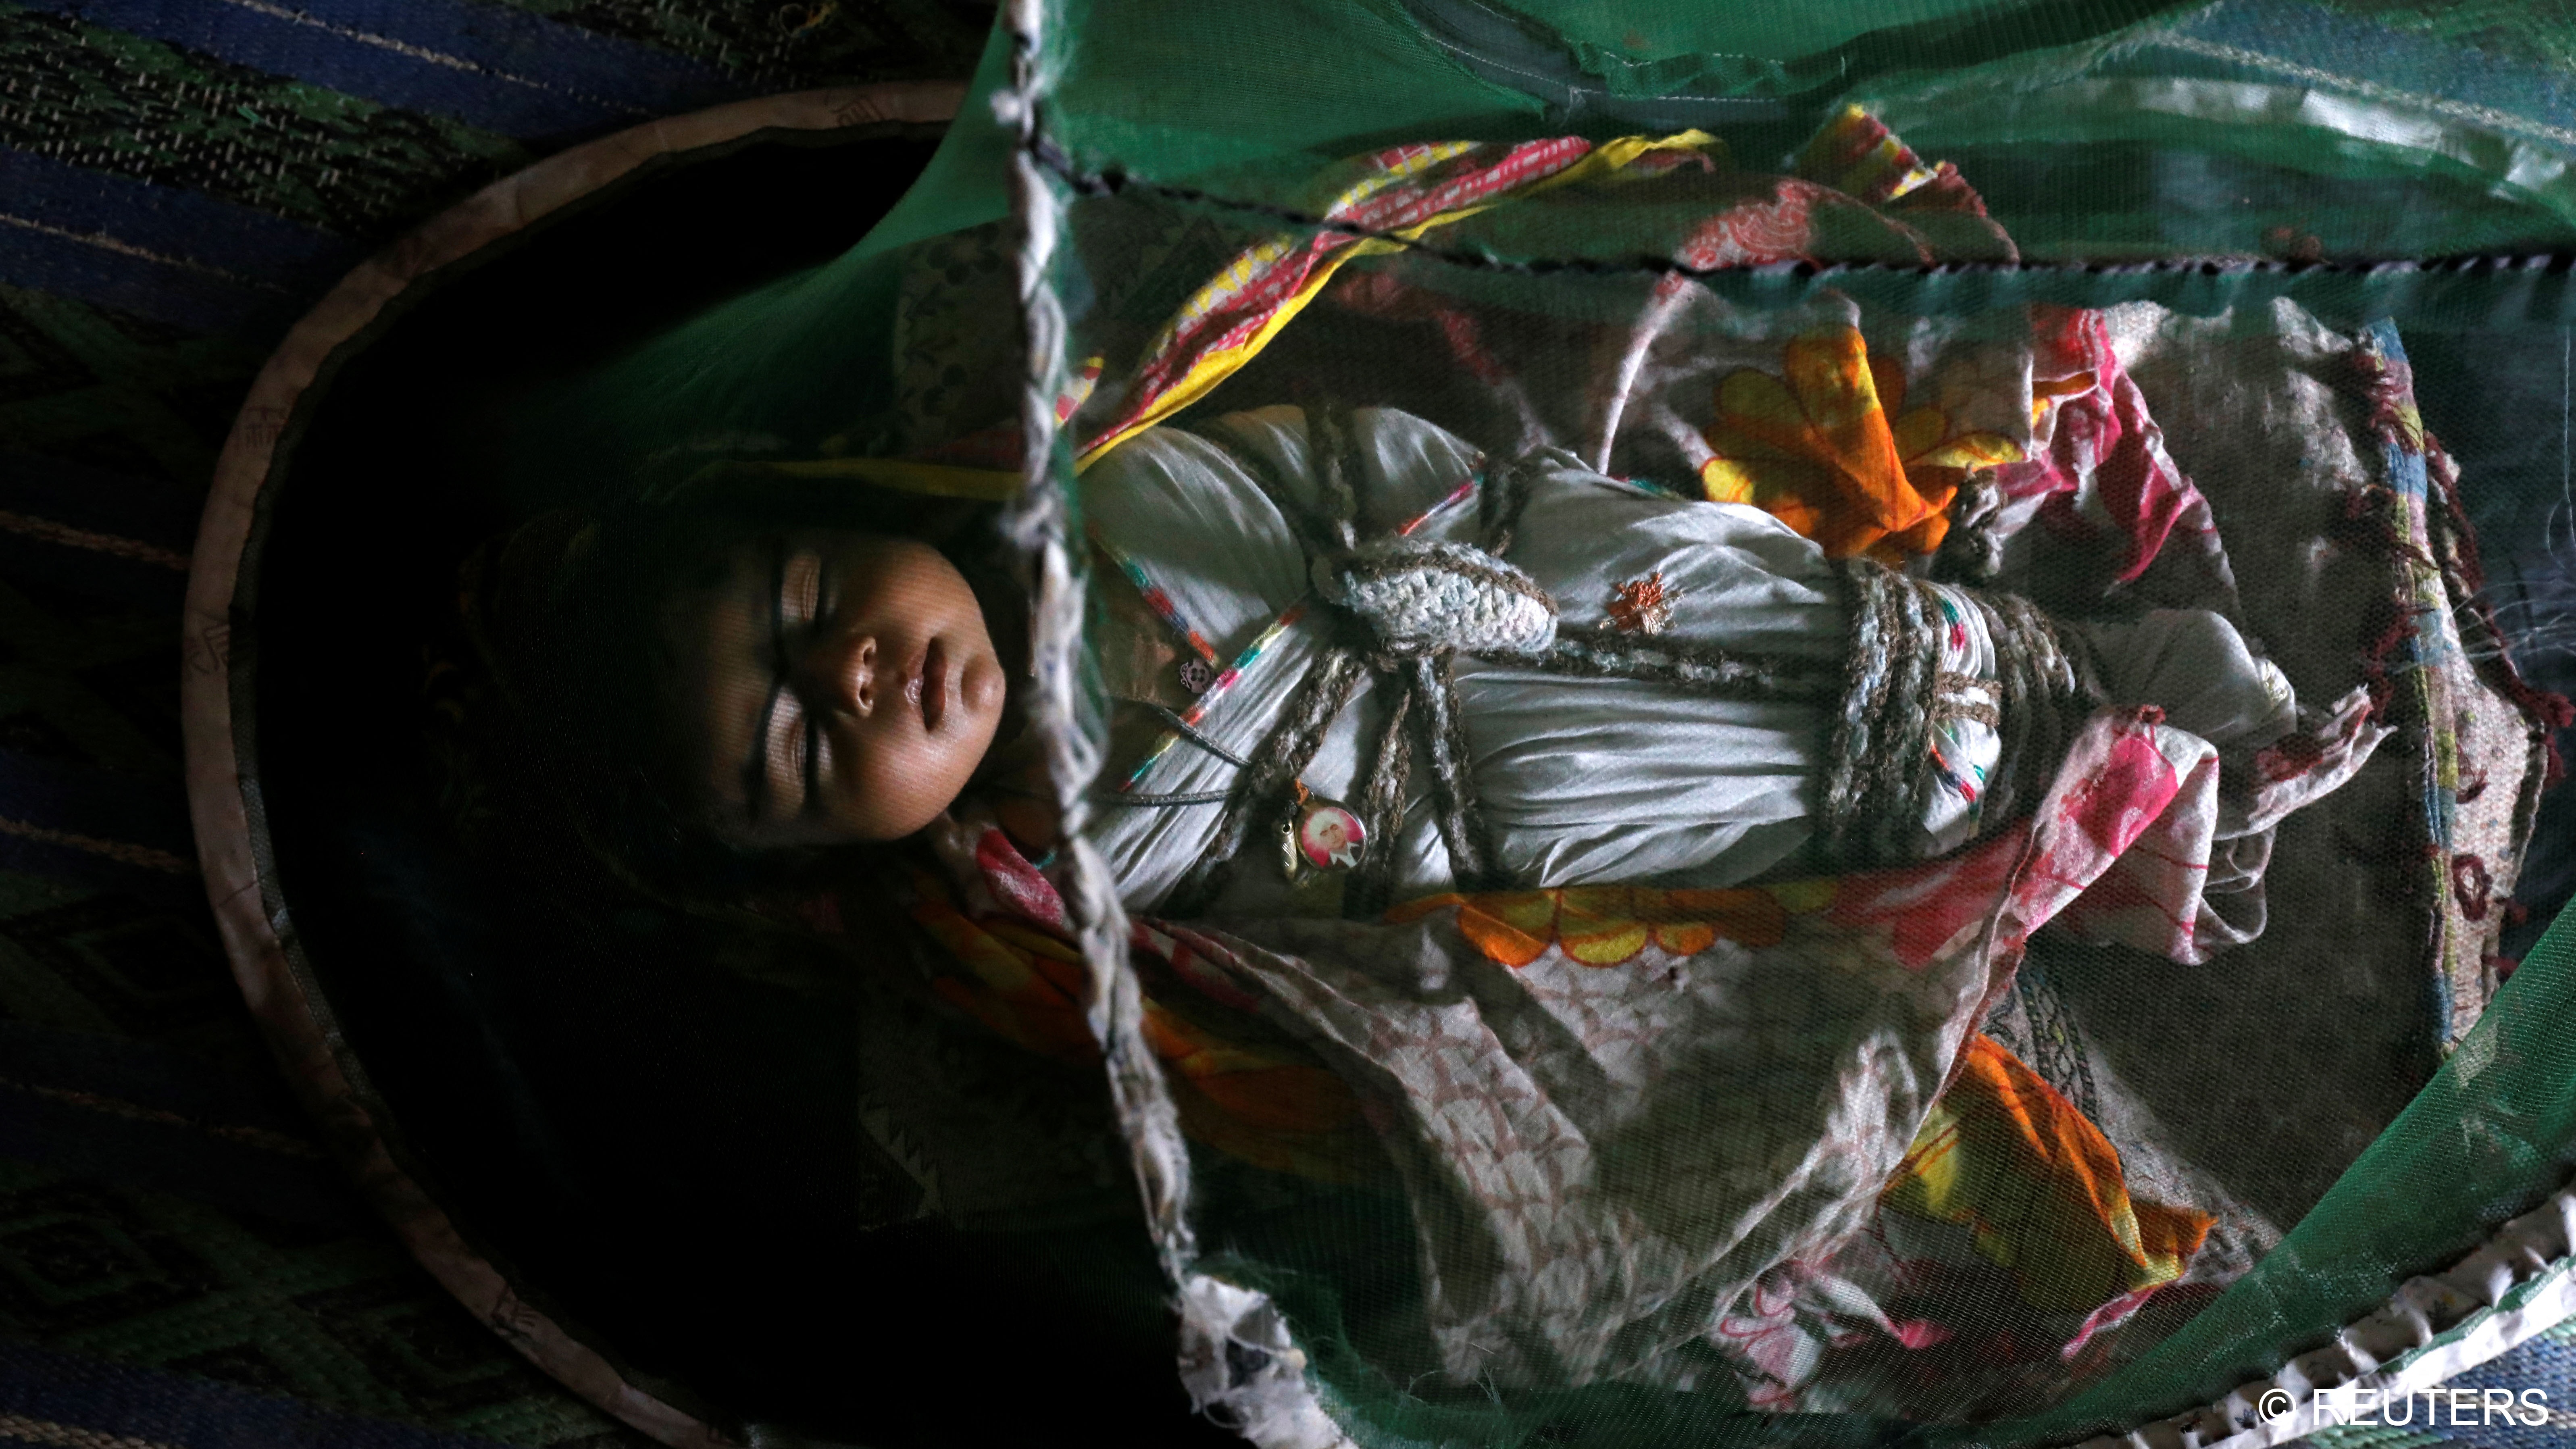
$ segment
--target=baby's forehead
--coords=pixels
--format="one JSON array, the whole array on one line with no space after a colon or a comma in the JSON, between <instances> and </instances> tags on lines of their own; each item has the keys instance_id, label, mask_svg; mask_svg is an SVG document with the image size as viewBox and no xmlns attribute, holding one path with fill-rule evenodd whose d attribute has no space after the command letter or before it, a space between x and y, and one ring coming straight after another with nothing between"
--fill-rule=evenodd
<instances>
[{"instance_id":1,"label":"baby's forehead","mask_svg":"<svg viewBox=\"0 0 2576 1449\"><path fill-rule=\"evenodd\" d=\"M662 570L662 586L654 591L666 642L676 635L695 634L717 605L748 600L766 608L766 594L775 591L790 557L800 551L837 552L867 535L855 530L826 527L719 525L712 526L678 550L674 565Z\"/></svg>"},{"instance_id":2,"label":"baby's forehead","mask_svg":"<svg viewBox=\"0 0 2576 1449\"><path fill-rule=\"evenodd\" d=\"M755 612L775 573L775 560L781 555L778 539L756 535L744 535L718 541L666 574L660 588L648 594L659 645L667 663L701 657L706 646L730 637L716 631L728 629Z\"/></svg>"},{"instance_id":3,"label":"baby's forehead","mask_svg":"<svg viewBox=\"0 0 2576 1449\"><path fill-rule=\"evenodd\" d=\"M747 795L738 770L727 766L747 752L769 684L773 649L770 593L780 541L777 536L741 535L718 543L701 556L700 566L674 578L659 600L653 625L653 697L658 718L646 725L657 730L663 772L690 807L724 820L740 813Z\"/></svg>"},{"instance_id":4,"label":"baby's forehead","mask_svg":"<svg viewBox=\"0 0 2576 1449\"><path fill-rule=\"evenodd\" d=\"M704 726L716 700L753 682L765 685L775 665L787 592L800 581L819 595L826 577L838 580L831 592L894 562L888 547L900 541L884 533L847 526L802 525L736 529L707 536L689 554L686 566L665 572L666 584L651 601L648 628L653 635L665 715Z\"/></svg>"},{"instance_id":5,"label":"baby's forehead","mask_svg":"<svg viewBox=\"0 0 2576 1449\"><path fill-rule=\"evenodd\" d=\"M771 581L792 556L811 553L844 567L864 566L896 538L874 530L831 524L734 525L711 528L689 548L690 565L678 571L674 581L683 586L714 587L728 582L745 583Z\"/></svg>"}]
</instances>

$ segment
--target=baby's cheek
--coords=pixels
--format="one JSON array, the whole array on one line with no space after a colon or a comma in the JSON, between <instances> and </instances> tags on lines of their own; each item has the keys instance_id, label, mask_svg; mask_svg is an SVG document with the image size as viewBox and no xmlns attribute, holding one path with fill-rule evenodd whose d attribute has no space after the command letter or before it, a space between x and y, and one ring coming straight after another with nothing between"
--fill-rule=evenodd
<instances>
[{"instance_id":1,"label":"baby's cheek","mask_svg":"<svg viewBox=\"0 0 2576 1449\"><path fill-rule=\"evenodd\" d=\"M851 823L873 838L890 839L909 834L932 821L955 800L971 775L978 757L958 747L955 738L913 736L907 739L870 741L862 767L852 772L853 796L849 802Z\"/></svg>"}]
</instances>

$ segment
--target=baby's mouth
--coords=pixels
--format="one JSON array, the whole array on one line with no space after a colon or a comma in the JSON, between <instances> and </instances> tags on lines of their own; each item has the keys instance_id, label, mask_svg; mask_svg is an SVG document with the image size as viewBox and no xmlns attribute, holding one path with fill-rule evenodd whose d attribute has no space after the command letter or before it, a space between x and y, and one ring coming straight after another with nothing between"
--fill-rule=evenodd
<instances>
[{"instance_id":1,"label":"baby's mouth","mask_svg":"<svg viewBox=\"0 0 2576 1449\"><path fill-rule=\"evenodd\" d=\"M947 712L949 689L947 662L943 645L934 639L928 646L908 691L917 701L925 729L936 732Z\"/></svg>"}]
</instances>

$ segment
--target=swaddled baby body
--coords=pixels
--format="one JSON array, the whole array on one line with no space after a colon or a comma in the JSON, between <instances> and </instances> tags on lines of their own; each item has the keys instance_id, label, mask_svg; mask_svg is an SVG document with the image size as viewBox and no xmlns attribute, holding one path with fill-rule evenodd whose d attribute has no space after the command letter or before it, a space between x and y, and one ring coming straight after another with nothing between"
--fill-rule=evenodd
<instances>
[{"instance_id":1,"label":"swaddled baby body","mask_svg":"<svg viewBox=\"0 0 2576 1449\"><path fill-rule=\"evenodd\" d=\"M1497 465L1433 423L1390 409L1330 414L1282 406L1145 432L1103 459L1081 481L1084 519L1099 553L1090 644L1121 719L1089 829L1132 910L1260 909L1284 874L1364 863L1384 896L1475 886L1730 885L1773 872L1936 856L2032 805L2074 718L2102 703L2161 706L2169 723L2234 753L2294 728L2290 687L2216 614L2173 610L2115 623L2056 624L2022 603L1827 560L1817 545L1759 509L1678 498L1600 474L1555 450ZM715 580L675 598L664 625L679 664L665 693L689 742L674 782L718 830L747 845L893 838L925 825L992 762L1002 672L970 590L927 548L828 529L731 544ZM1544 605L1553 641L1391 641L1354 606L1362 557L1407 565L1442 588ZM1303 819L1308 860L1267 843ZM1255 869L1210 870L1242 855Z\"/></svg>"},{"instance_id":2,"label":"swaddled baby body","mask_svg":"<svg viewBox=\"0 0 2576 1449\"><path fill-rule=\"evenodd\" d=\"M1404 413L1359 409L1343 429L1352 490L1372 529L1420 544L1477 542L1495 530L1494 492L1514 489L1507 559L1553 601L1563 631L1653 652L1721 651L1735 663L1809 681L1806 689L1683 679L1653 667L1568 673L1560 660L1459 651L1448 665L1491 885L1558 886L1608 882L1720 887L1785 869L1851 862L1821 849L1836 747L1847 747L1858 682L1853 612L1870 594L1813 542L1755 508L1684 499L1601 475L1556 450L1495 467L1450 433ZM1085 475L1082 497L1094 539L1121 567L1100 572L1096 591L1140 590L1155 605L1151 622L1105 598L1095 615L1159 630L1178 663L1155 675L1152 650L1104 637L1099 650L1112 692L1175 706L1169 680L1214 681L1180 707L1147 758L1104 790L1094 834L1131 908L1160 907L1224 842L1222 805L1192 802L1227 791L1269 749L1321 659L1351 632L1298 521L1329 492L1303 411L1279 407L1141 435ZM1921 615L1919 669L1895 679L1881 705L1880 748L1918 751L1914 759L1878 762L1900 787L1878 796L1877 861L1944 854L2033 802L2067 722L2013 720L2013 707L2065 716L2105 702L2162 706L2168 722L2228 749L2263 745L2296 723L2288 682L2216 614L2165 610L2128 622L2057 627L2022 605L1859 567ZM1394 675L1369 670L1297 774L1297 798L1362 795ZM1410 770L1401 824L1380 841L1398 896L1465 886L1442 828L1439 779ZM2053 641L2068 688L2017 692L2005 688L2038 629ZM1907 736L1884 725L1910 702L1927 726ZM1876 649L1900 654L1906 643L1883 632ZM1274 871L1234 884L1238 897Z\"/></svg>"}]
</instances>

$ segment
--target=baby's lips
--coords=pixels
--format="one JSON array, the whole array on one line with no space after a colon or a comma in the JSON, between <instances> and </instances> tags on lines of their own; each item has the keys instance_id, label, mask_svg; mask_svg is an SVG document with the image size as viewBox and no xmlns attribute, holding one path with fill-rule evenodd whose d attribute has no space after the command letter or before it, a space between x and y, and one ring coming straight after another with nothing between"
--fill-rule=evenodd
<instances>
[{"instance_id":1,"label":"baby's lips","mask_svg":"<svg viewBox=\"0 0 2576 1449\"><path fill-rule=\"evenodd\" d=\"M915 704L925 728L934 732L939 729L948 711L951 689L947 652L941 642L935 639L926 647L906 684L907 698Z\"/></svg>"}]
</instances>

